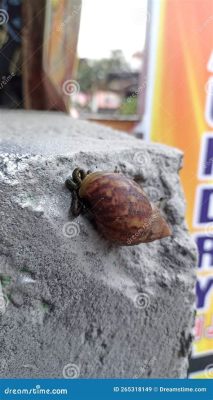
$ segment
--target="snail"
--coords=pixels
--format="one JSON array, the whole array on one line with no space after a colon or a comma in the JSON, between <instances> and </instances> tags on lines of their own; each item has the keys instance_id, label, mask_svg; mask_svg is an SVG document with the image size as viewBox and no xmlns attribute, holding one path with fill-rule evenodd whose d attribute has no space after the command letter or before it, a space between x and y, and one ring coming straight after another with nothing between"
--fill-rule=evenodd
<instances>
[{"instance_id":1,"label":"snail","mask_svg":"<svg viewBox=\"0 0 213 400\"><path fill-rule=\"evenodd\" d=\"M143 190L136 182L117 172L97 172L85 171L79 168L75 168L72 174L72 178L68 178L65 183L67 188L72 192L71 212L76 217L83 211L88 211L92 214L98 229L103 235L107 239L121 245L134 245L149 242L169 236L171 236L171 229L157 207L151 203Z\"/></svg>"}]
</instances>

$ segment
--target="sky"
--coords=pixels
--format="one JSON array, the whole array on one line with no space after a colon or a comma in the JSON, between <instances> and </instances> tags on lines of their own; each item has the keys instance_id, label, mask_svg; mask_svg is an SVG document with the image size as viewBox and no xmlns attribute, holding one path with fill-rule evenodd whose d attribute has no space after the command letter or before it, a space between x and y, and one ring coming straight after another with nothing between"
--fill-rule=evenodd
<instances>
[{"instance_id":1,"label":"sky","mask_svg":"<svg viewBox=\"0 0 213 400\"><path fill-rule=\"evenodd\" d=\"M146 18L149 22L149 16L147 12L147 0L82 0L81 23L80 28L78 48L78 53L80 58L86 57L84 58L96 59L110 56L111 50L118 49L122 49L126 59L130 61L131 57L135 52L143 50L145 37L145 30Z\"/></svg>"}]
</instances>

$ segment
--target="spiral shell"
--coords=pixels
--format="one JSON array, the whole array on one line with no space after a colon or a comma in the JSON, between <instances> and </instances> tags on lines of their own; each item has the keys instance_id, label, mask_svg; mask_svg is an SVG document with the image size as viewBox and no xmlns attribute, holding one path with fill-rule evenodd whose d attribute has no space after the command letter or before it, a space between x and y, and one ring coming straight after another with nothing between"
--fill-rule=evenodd
<instances>
[{"instance_id":1,"label":"spiral shell","mask_svg":"<svg viewBox=\"0 0 213 400\"><path fill-rule=\"evenodd\" d=\"M107 239L122 245L134 245L149 242L166 237L171 235L171 231L167 223L156 206L151 204L143 190L137 183L121 174L108 172L96 172L87 174L83 179L78 192L78 196L92 213L98 228Z\"/></svg>"}]
</instances>

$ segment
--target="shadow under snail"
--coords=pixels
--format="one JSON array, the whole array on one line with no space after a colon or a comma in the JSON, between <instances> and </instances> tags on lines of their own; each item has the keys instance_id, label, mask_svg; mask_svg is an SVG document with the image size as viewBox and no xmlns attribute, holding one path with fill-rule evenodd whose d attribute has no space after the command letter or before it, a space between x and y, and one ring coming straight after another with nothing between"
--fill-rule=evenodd
<instances>
[{"instance_id":1,"label":"shadow under snail","mask_svg":"<svg viewBox=\"0 0 213 400\"><path fill-rule=\"evenodd\" d=\"M72 178L68 178L65 183L67 188L72 192L71 212L76 217L82 212L90 212L98 229L105 238L118 244L126 246L149 242L169 236L173 233L157 207L151 203L142 188L134 181L117 172L93 172L89 171L85 172L83 169L77 168L72 172Z\"/></svg>"}]
</instances>

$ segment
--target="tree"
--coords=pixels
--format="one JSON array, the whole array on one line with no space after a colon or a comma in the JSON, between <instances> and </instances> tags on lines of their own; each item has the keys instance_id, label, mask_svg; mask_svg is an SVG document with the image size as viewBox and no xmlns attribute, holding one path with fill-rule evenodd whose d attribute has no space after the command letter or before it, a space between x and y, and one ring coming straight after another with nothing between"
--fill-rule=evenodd
<instances>
[{"instance_id":1,"label":"tree","mask_svg":"<svg viewBox=\"0 0 213 400\"><path fill-rule=\"evenodd\" d=\"M107 76L110 72L114 72L119 73L130 71L130 68L124 57L122 50L112 50L110 58L106 58L98 60L94 60L82 59L79 60L79 65L77 73L77 79L83 92L92 92L98 88L102 88L106 84Z\"/></svg>"}]
</instances>

